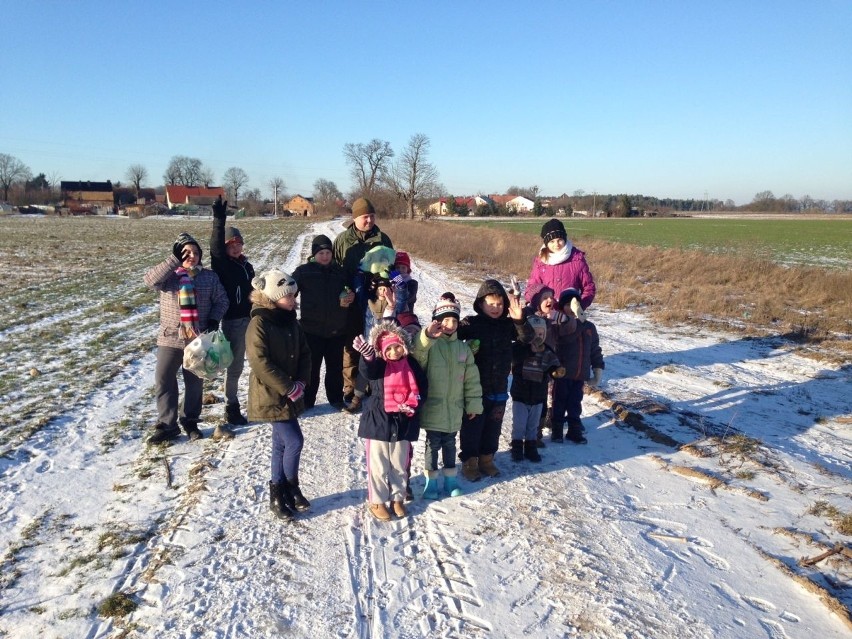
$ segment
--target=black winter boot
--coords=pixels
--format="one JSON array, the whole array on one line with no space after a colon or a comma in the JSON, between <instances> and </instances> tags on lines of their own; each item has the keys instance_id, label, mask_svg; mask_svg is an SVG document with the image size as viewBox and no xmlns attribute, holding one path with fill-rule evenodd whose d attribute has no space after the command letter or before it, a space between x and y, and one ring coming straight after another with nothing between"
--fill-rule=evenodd
<instances>
[{"instance_id":1,"label":"black winter boot","mask_svg":"<svg viewBox=\"0 0 852 639\"><path fill-rule=\"evenodd\" d=\"M225 411L226 419L229 424L241 426L248 424L248 420L241 412L239 402L234 404L227 404Z\"/></svg>"},{"instance_id":2,"label":"black winter boot","mask_svg":"<svg viewBox=\"0 0 852 639\"><path fill-rule=\"evenodd\" d=\"M277 483L269 482L270 500L270 509L277 518L284 520L292 520L294 515L285 502L282 491L282 484Z\"/></svg>"},{"instance_id":3,"label":"black winter boot","mask_svg":"<svg viewBox=\"0 0 852 639\"><path fill-rule=\"evenodd\" d=\"M541 462L542 459L539 453L537 444L535 440L527 440L523 442L524 452L523 450L523 456L528 460L534 462Z\"/></svg>"},{"instance_id":4,"label":"black winter boot","mask_svg":"<svg viewBox=\"0 0 852 639\"><path fill-rule=\"evenodd\" d=\"M563 443L563 423L557 423L553 422L551 426L551 442L558 443Z\"/></svg>"},{"instance_id":5,"label":"black winter boot","mask_svg":"<svg viewBox=\"0 0 852 639\"><path fill-rule=\"evenodd\" d=\"M288 480L286 489L289 493L294 504L290 507L295 509L298 512L304 512L310 509L310 504L300 490L297 477L295 480Z\"/></svg>"},{"instance_id":6,"label":"black winter boot","mask_svg":"<svg viewBox=\"0 0 852 639\"><path fill-rule=\"evenodd\" d=\"M577 444L585 444L589 442L583 433L584 429L581 421L578 417L577 419L570 419L568 423L568 429L566 435L566 439Z\"/></svg>"},{"instance_id":7,"label":"black winter boot","mask_svg":"<svg viewBox=\"0 0 852 639\"><path fill-rule=\"evenodd\" d=\"M524 457L524 442L521 440L511 440L511 459L516 462L523 461Z\"/></svg>"}]
</instances>

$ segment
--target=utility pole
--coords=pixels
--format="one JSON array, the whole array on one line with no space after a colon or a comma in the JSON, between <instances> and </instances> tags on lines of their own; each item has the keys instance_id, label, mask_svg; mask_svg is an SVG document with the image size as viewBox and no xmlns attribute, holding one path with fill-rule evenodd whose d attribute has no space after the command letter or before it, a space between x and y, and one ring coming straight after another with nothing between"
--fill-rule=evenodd
<instances>
[{"instance_id":1,"label":"utility pole","mask_svg":"<svg viewBox=\"0 0 852 639\"><path fill-rule=\"evenodd\" d=\"M273 185L274 193L274 215L277 219L278 215L278 187L277 183Z\"/></svg>"},{"instance_id":2,"label":"utility pole","mask_svg":"<svg viewBox=\"0 0 852 639\"><path fill-rule=\"evenodd\" d=\"M596 191L593 191L593 205L592 218L597 217L596 204Z\"/></svg>"}]
</instances>

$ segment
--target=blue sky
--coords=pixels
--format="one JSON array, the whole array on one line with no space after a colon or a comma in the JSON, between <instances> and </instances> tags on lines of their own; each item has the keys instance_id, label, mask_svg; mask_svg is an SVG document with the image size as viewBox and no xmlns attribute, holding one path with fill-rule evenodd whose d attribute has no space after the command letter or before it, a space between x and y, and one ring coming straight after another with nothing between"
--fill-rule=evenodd
<instances>
[{"instance_id":1,"label":"blue sky","mask_svg":"<svg viewBox=\"0 0 852 639\"><path fill-rule=\"evenodd\" d=\"M172 155L199 157L219 181L227 167L240 166L265 194L270 178L283 177L289 192L309 194L317 177L332 180L345 192L353 186L342 153L344 143L386 139L398 153L415 132L431 138L431 160L452 195L504 192L508 187L538 185L544 194L607 192L748 202L760 191L828 199L852 199L852 1L586 2L344 2L82 2L5 0L0 52L0 152L16 156L33 170L69 180L124 180L127 167L138 162L149 170L148 186L158 185Z\"/></svg>"}]
</instances>

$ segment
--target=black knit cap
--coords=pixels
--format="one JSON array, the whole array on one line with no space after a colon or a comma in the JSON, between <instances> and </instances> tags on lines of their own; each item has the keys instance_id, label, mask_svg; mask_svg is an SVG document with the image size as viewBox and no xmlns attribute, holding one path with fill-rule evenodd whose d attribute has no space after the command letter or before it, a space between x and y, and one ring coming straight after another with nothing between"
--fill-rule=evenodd
<instances>
[{"instance_id":1,"label":"black knit cap","mask_svg":"<svg viewBox=\"0 0 852 639\"><path fill-rule=\"evenodd\" d=\"M327 236L323 235L318 235L312 240L311 255L312 257L316 255L319 251L324 250L333 250L333 243Z\"/></svg>"},{"instance_id":2,"label":"black knit cap","mask_svg":"<svg viewBox=\"0 0 852 639\"><path fill-rule=\"evenodd\" d=\"M540 234L545 244L554 239L558 238L562 238L563 240L567 240L567 233L564 226L560 220L554 218L543 224Z\"/></svg>"},{"instance_id":3,"label":"black knit cap","mask_svg":"<svg viewBox=\"0 0 852 639\"><path fill-rule=\"evenodd\" d=\"M559 309L563 309L565 305L570 303L572 299L581 300L581 293L575 288L570 288L564 290L560 293L558 301L558 305Z\"/></svg>"},{"instance_id":4,"label":"black knit cap","mask_svg":"<svg viewBox=\"0 0 852 639\"><path fill-rule=\"evenodd\" d=\"M175 243L181 250L186 244L191 244L195 245L198 249L199 255L199 263L203 255L203 252L201 246L197 240L187 232L182 232L178 237ZM179 260L183 258L178 257Z\"/></svg>"}]
</instances>

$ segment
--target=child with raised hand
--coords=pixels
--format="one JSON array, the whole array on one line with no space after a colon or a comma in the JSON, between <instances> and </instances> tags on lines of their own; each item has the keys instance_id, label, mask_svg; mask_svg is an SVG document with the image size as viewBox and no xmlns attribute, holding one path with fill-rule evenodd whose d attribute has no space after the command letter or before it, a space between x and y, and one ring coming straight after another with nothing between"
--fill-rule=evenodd
<instances>
[{"instance_id":1,"label":"child with raised hand","mask_svg":"<svg viewBox=\"0 0 852 639\"><path fill-rule=\"evenodd\" d=\"M246 334L246 348L251 371L249 382L248 413L251 420L272 422L271 479L269 483L271 511L280 519L290 520L294 517L293 511L304 512L311 506L300 490L299 467L304 438L297 418L305 411L304 390L311 377L311 355L305 335L297 321L296 308L297 283L288 273L273 268L252 279L251 300L253 304L250 321Z\"/></svg>"},{"instance_id":2,"label":"child with raised hand","mask_svg":"<svg viewBox=\"0 0 852 639\"><path fill-rule=\"evenodd\" d=\"M594 324L588 320L581 304L581 294L577 289L569 288L561 292L558 299L557 310L553 311L551 319L556 337L556 354L566 369L565 376L554 381L554 388L551 441L561 443L563 439L563 427L567 423L566 439L578 444L586 444L587 440L583 433L584 429L581 421L583 392L586 381L592 386L599 386L604 368L604 363L597 330Z\"/></svg>"},{"instance_id":3,"label":"child with raised hand","mask_svg":"<svg viewBox=\"0 0 852 639\"><path fill-rule=\"evenodd\" d=\"M367 459L368 512L379 521L391 521L391 516L387 507L388 501L395 516L402 518L407 514L404 507L412 445L419 437L419 411L426 396L427 380L423 369L409 353L409 335L394 322L380 322L373 327L367 340L357 335L352 345L361 355L359 371L370 383L371 395L367 398L360 418L358 436L364 439Z\"/></svg>"},{"instance_id":4,"label":"child with raised hand","mask_svg":"<svg viewBox=\"0 0 852 639\"><path fill-rule=\"evenodd\" d=\"M483 412L478 416L463 419L460 435L460 459L462 463L462 473L468 481L478 481L483 474L490 477L496 477L501 473L494 462L494 456L497 451L508 397L508 378L511 371L513 341L518 340L526 342L532 338L525 322L518 292L508 295L502 284L494 279L486 279L480 286L473 305L475 314L464 318L459 325L458 338L469 342L475 340L478 346L475 350L475 360L482 389Z\"/></svg>"},{"instance_id":5,"label":"child with raised hand","mask_svg":"<svg viewBox=\"0 0 852 639\"><path fill-rule=\"evenodd\" d=\"M429 386L429 394L421 414L421 424L426 431L425 468L427 479L423 497L427 499L437 499L439 495L439 454L443 463L443 490L452 496L463 494L457 483L456 454L456 435L460 428L463 416L471 420L482 413L482 391L477 367L472 352L466 343L458 339L457 332L460 314L460 306L452 293L444 293L434 308L431 323L420 331L413 347L413 355L425 370Z\"/></svg>"},{"instance_id":6,"label":"child with raised hand","mask_svg":"<svg viewBox=\"0 0 852 639\"><path fill-rule=\"evenodd\" d=\"M533 337L530 343L515 341L512 346L512 381L510 391L513 401L511 454L513 462L525 459L535 462L541 462L537 441L540 417L547 399L548 386L551 379L557 379L565 375L565 371L551 347L546 344L548 328L546 319L534 314L526 319L533 332Z\"/></svg>"}]
</instances>

